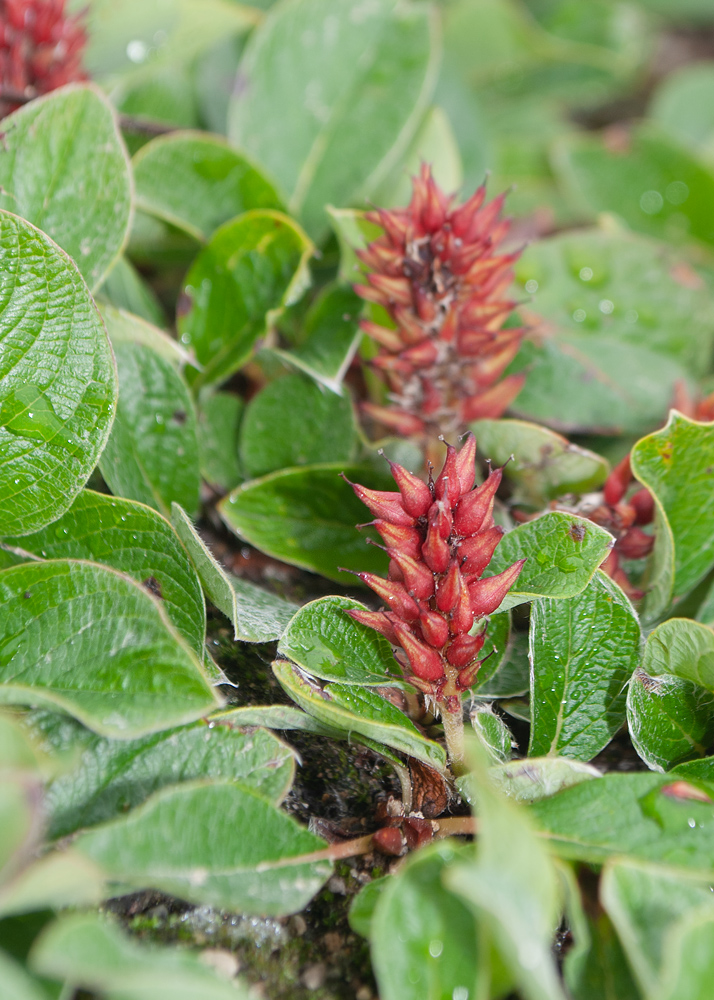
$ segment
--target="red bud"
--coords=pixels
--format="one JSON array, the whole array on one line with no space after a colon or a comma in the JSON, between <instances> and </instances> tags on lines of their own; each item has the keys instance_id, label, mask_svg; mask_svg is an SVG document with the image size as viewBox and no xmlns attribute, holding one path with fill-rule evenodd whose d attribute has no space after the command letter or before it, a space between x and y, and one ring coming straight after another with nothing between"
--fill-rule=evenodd
<instances>
[{"instance_id":1,"label":"red bud","mask_svg":"<svg viewBox=\"0 0 714 1000\"><path fill-rule=\"evenodd\" d=\"M423 680L430 681L435 681L444 676L444 667L439 653L433 648L415 638L407 626L401 623L397 622L394 627L400 643L408 658L414 674Z\"/></svg>"},{"instance_id":2,"label":"red bud","mask_svg":"<svg viewBox=\"0 0 714 1000\"><path fill-rule=\"evenodd\" d=\"M456 458L455 462L460 491L461 497L473 489L475 479L475 462L477 442L473 434L469 432L466 436L465 442L462 446Z\"/></svg>"},{"instance_id":3,"label":"red bud","mask_svg":"<svg viewBox=\"0 0 714 1000\"><path fill-rule=\"evenodd\" d=\"M436 604L438 609L445 613L449 613L456 606L461 590L464 585L456 560L452 560L449 567L446 577L440 582L436 595Z\"/></svg>"},{"instance_id":4,"label":"red bud","mask_svg":"<svg viewBox=\"0 0 714 1000\"><path fill-rule=\"evenodd\" d=\"M499 526L495 526L480 531L475 535L465 539L458 545L458 556L462 573L467 576L471 575L480 577L488 565L499 542L504 533L504 529Z\"/></svg>"},{"instance_id":5,"label":"red bud","mask_svg":"<svg viewBox=\"0 0 714 1000\"><path fill-rule=\"evenodd\" d=\"M420 623L423 636L428 643L433 647L441 650L448 640L449 636L449 628L446 619L436 612L427 609L423 609L420 615Z\"/></svg>"},{"instance_id":6,"label":"red bud","mask_svg":"<svg viewBox=\"0 0 714 1000\"><path fill-rule=\"evenodd\" d=\"M642 488L635 493L630 499L629 503L635 509L636 513L635 523L641 525L648 524L652 522L654 515L654 499L651 493L646 488Z\"/></svg>"},{"instance_id":7,"label":"red bud","mask_svg":"<svg viewBox=\"0 0 714 1000\"><path fill-rule=\"evenodd\" d=\"M525 374L513 374L505 377L502 381L465 401L461 408L461 416L464 422L482 419L498 419L519 394L525 382Z\"/></svg>"},{"instance_id":8,"label":"red bud","mask_svg":"<svg viewBox=\"0 0 714 1000\"><path fill-rule=\"evenodd\" d=\"M450 630L453 635L468 633L473 626L474 618L474 614L471 605L471 600L469 591L466 582L462 579L462 584L459 596L450 616Z\"/></svg>"},{"instance_id":9,"label":"red bud","mask_svg":"<svg viewBox=\"0 0 714 1000\"><path fill-rule=\"evenodd\" d=\"M415 519L426 515L433 502L433 498L429 487L418 477L396 463L389 462L392 475L399 489L402 505L405 511Z\"/></svg>"},{"instance_id":10,"label":"red bud","mask_svg":"<svg viewBox=\"0 0 714 1000\"><path fill-rule=\"evenodd\" d=\"M637 527L631 527L627 531L616 543L619 554L625 558L632 559L638 559L645 558L652 550L654 543L654 536L647 534Z\"/></svg>"},{"instance_id":11,"label":"red bud","mask_svg":"<svg viewBox=\"0 0 714 1000\"><path fill-rule=\"evenodd\" d=\"M398 857L406 850L406 840L401 830L397 827L383 827L373 834L372 841L375 849L386 855Z\"/></svg>"},{"instance_id":12,"label":"red bud","mask_svg":"<svg viewBox=\"0 0 714 1000\"><path fill-rule=\"evenodd\" d=\"M383 519L394 525L409 527L415 525L415 519L404 510L400 493L396 492L372 490L364 487L359 484L352 483L343 476L352 487L358 497L376 517Z\"/></svg>"},{"instance_id":13,"label":"red bud","mask_svg":"<svg viewBox=\"0 0 714 1000\"><path fill-rule=\"evenodd\" d=\"M604 499L607 504L613 506L618 503L624 498L632 478L629 452L614 469L610 473L606 480L603 490Z\"/></svg>"},{"instance_id":14,"label":"red bud","mask_svg":"<svg viewBox=\"0 0 714 1000\"><path fill-rule=\"evenodd\" d=\"M427 600L434 594L434 579L433 574L424 563L411 558L393 549L388 550L390 556L397 564L401 571L405 589L419 601Z\"/></svg>"},{"instance_id":15,"label":"red bud","mask_svg":"<svg viewBox=\"0 0 714 1000\"><path fill-rule=\"evenodd\" d=\"M521 559L501 573L493 577L477 581L469 586L469 592L474 615L479 617L491 614L496 611L508 592L519 576L526 559Z\"/></svg>"},{"instance_id":16,"label":"red bud","mask_svg":"<svg viewBox=\"0 0 714 1000\"><path fill-rule=\"evenodd\" d=\"M434 485L436 499L443 501L451 507L456 503L460 494L460 486L456 463L456 449L452 446L447 444L447 453L443 467Z\"/></svg>"},{"instance_id":17,"label":"red bud","mask_svg":"<svg viewBox=\"0 0 714 1000\"><path fill-rule=\"evenodd\" d=\"M382 579L374 574L366 573L355 574L372 589L390 608L401 619L408 621L416 621L419 616L419 608L413 598L409 596L402 584Z\"/></svg>"},{"instance_id":18,"label":"red bud","mask_svg":"<svg viewBox=\"0 0 714 1000\"><path fill-rule=\"evenodd\" d=\"M481 529L487 517L492 511L496 493L501 481L502 475L501 468L491 471L485 482L476 489L468 493L460 499L454 514L454 527L457 533L463 537L471 536Z\"/></svg>"},{"instance_id":19,"label":"red bud","mask_svg":"<svg viewBox=\"0 0 714 1000\"><path fill-rule=\"evenodd\" d=\"M457 680L457 686L462 690L466 690L472 686L473 686L483 660L477 660L459 672Z\"/></svg>"},{"instance_id":20,"label":"red bud","mask_svg":"<svg viewBox=\"0 0 714 1000\"><path fill-rule=\"evenodd\" d=\"M399 548L400 551L414 559L419 559L421 554L422 537L417 528L393 525L383 520L376 520L373 525L380 535L388 548Z\"/></svg>"},{"instance_id":21,"label":"red bud","mask_svg":"<svg viewBox=\"0 0 714 1000\"><path fill-rule=\"evenodd\" d=\"M390 643L397 645L398 640L392 624L383 612L375 612L359 609L346 609L346 613L356 621L378 631L387 638Z\"/></svg>"},{"instance_id":22,"label":"red bud","mask_svg":"<svg viewBox=\"0 0 714 1000\"><path fill-rule=\"evenodd\" d=\"M475 636L465 634L458 635L450 644L446 654L448 662L456 667L463 668L469 665L475 658L483 647L485 639L485 632Z\"/></svg>"},{"instance_id":23,"label":"red bud","mask_svg":"<svg viewBox=\"0 0 714 1000\"><path fill-rule=\"evenodd\" d=\"M453 523L453 519L448 505L443 501L437 501L430 507L428 516L429 520L429 526L433 524L438 531L441 538L447 540L451 534Z\"/></svg>"}]
</instances>

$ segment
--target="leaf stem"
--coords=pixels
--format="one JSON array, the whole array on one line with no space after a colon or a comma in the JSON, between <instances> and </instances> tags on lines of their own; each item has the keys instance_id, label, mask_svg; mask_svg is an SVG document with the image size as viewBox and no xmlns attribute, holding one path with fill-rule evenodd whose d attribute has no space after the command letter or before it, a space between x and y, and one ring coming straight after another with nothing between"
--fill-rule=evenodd
<instances>
[{"instance_id":1,"label":"leaf stem","mask_svg":"<svg viewBox=\"0 0 714 1000\"><path fill-rule=\"evenodd\" d=\"M442 719L449 761L453 774L457 777L466 773L465 756L463 713L459 704L459 710L455 712L448 711L444 705L442 709Z\"/></svg>"}]
</instances>

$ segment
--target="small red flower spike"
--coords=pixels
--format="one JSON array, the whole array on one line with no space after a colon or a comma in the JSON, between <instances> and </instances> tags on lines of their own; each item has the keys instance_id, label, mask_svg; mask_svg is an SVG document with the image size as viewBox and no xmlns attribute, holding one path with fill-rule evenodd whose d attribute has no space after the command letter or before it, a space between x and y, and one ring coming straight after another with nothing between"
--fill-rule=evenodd
<instances>
[{"instance_id":1,"label":"small red flower spike","mask_svg":"<svg viewBox=\"0 0 714 1000\"><path fill-rule=\"evenodd\" d=\"M388 405L363 404L365 412L388 429L406 436L452 435L473 419L500 417L520 391L525 377L516 374L501 378L518 351L525 329L501 329L516 305L506 295L512 280L512 267L520 253L500 254L496 250L507 234L509 221L499 221L504 195L486 204L483 186L464 204L456 207L435 182L426 163L413 181L413 195L408 208L390 211L378 210L366 216L385 233L357 255L367 270L366 283L354 286L359 296L386 309L395 329L364 320L361 328L380 348L372 363L389 387Z\"/></svg>"},{"instance_id":2,"label":"small red flower spike","mask_svg":"<svg viewBox=\"0 0 714 1000\"><path fill-rule=\"evenodd\" d=\"M5 96L0 101L0 117L4 117L27 100L48 92L68 83L87 79L81 64L86 38L82 14L70 16L65 13L66 0L0 0L0 86Z\"/></svg>"},{"instance_id":3,"label":"small red flower spike","mask_svg":"<svg viewBox=\"0 0 714 1000\"><path fill-rule=\"evenodd\" d=\"M501 470L492 471L483 485L474 489L476 442L470 433L459 452L449 445L442 470L434 481L430 476L428 485L400 466L389 463L400 493L377 492L352 483L355 493L380 517L373 523L386 542L391 561L388 581L369 573L356 574L389 606L386 612L348 610L352 618L382 633L401 651L398 655L408 681L440 706L452 762L458 762L461 753L458 734L463 738L461 694L475 682L480 664L478 656L485 642L485 618L496 610L522 570L523 559L493 577L481 578L504 532L493 523L492 511ZM436 201L428 211L439 214ZM475 635L470 634L475 623L480 623Z\"/></svg>"}]
</instances>

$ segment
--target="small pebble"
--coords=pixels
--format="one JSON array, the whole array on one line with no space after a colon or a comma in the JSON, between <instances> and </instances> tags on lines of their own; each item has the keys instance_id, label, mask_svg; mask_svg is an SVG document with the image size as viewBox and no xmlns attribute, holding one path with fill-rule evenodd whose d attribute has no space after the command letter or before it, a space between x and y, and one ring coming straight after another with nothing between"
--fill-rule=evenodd
<instances>
[{"instance_id":1,"label":"small pebble","mask_svg":"<svg viewBox=\"0 0 714 1000\"><path fill-rule=\"evenodd\" d=\"M299 937L305 934L307 928L307 924L304 918L300 915L296 915L291 918L290 923L294 934Z\"/></svg>"},{"instance_id":2,"label":"small pebble","mask_svg":"<svg viewBox=\"0 0 714 1000\"><path fill-rule=\"evenodd\" d=\"M373 995L371 989L365 985L360 987L355 996L355 1000L372 1000Z\"/></svg>"},{"instance_id":3,"label":"small pebble","mask_svg":"<svg viewBox=\"0 0 714 1000\"><path fill-rule=\"evenodd\" d=\"M316 963L307 967L303 973L302 978L303 985L309 990L316 990L323 986L325 982L327 971L327 966L323 963Z\"/></svg>"},{"instance_id":4,"label":"small pebble","mask_svg":"<svg viewBox=\"0 0 714 1000\"><path fill-rule=\"evenodd\" d=\"M221 976L227 979L234 978L240 969L240 963L237 957L232 953L224 949L206 949L201 953L200 958L203 963L209 966Z\"/></svg>"},{"instance_id":5,"label":"small pebble","mask_svg":"<svg viewBox=\"0 0 714 1000\"><path fill-rule=\"evenodd\" d=\"M344 878L334 874L329 880L326 887L332 892L339 895L347 895L347 887Z\"/></svg>"},{"instance_id":6,"label":"small pebble","mask_svg":"<svg viewBox=\"0 0 714 1000\"><path fill-rule=\"evenodd\" d=\"M340 934L336 932L330 932L324 935L324 944L328 951L334 953L340 951L344 943L344 937Z\"/></svg>"}]
</instances>

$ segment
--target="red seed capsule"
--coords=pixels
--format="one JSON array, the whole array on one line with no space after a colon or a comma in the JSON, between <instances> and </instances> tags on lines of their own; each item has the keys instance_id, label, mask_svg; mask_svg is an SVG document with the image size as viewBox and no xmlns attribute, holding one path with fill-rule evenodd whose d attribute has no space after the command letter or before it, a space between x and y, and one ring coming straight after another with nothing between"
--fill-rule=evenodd
<instances>
[{"instance_id":1,"label":"red seed capsule","mask_svg":"<svg viewBox=\"0 0 714 1000\"><path fill-rule=\"evenodd\" d=\"M392 624L383 612L375 612L359 609L346 609L346 613L356 621L369 627L379 632L387 638L389 642L394 645L398 645L398 640Z\"/></svg>"},{"instance_id":2,"label":"red seed capsule","mask_svg":"<svg viewBox=\"0 0 714 1000\"><path fill-rule=\"evenodd\" d=\"M485 637L485 632L476 636L472 636L465 634L460 635L453 639L448 649L446 654L448 662L456 667L463 668L469 665L476 657L484 645Z\"/></svg>"},{"instance_id":3,"label":"red seed capsule","mask_svg":"<svg viewBox=\"0 0 714 1000\"><path fill-rule=\"evenodd\" d=\"M434 594L434 577L432 572L424 563L411 558L393 549L388 549L389 554L393 561L397 563L402 575L404 586L407 592L420 601L426 600Z\"/></svg>"},{"instance_id":4,"label":"red seed capsule","mask_svg":"<svg viewBox=\"0 0 714 1000\"><path fill-rule=\"evenodd\" d=\"M349 483L357 496L377 518L385 520L393 525L411 527L415 525L416 519L405 511L402 502L401 494L399 492L381 491L369 489L358 484L352 483L343 475L344 480Z\"/></svg>"},{"instance_id":5,"label":"red seed capsule","mask_svg":"<svg viewBox=\"0 0 714 1000\"><path fill-rule=\"evenodd\" d=\"M397 548L406 555L417 560L421 556L422 536L417 528L394 525L386 521L379 519L373 522L373 526L378 532L388 548Z\"/></svg>"},{"instance_id":6,"label":"red seed capsule","mask_svg":"<svg viewBox=\"0 0 714 1000\"><path fill-rule=\"evenodd\" d=\"M624 498L632 478L629 452L609 474L606 480L603 490L604 499L607 504L613 506L618 503Z\"/></svg>"},{"instance_id":7,"label":"red seed capsule","mask_svg":"<svg viewBox=\"0 0 714 1000\"><path fill-rule=\"evenodd\" d=\"M419 607L412 597L407 593L403 585L399 583L385 580L373 574L366 573L355 574L372 589L390 608L400 618L406 621L416 621L419 617Z\"/></svg>"},{"instance_id":8,"label":"red seed capsule","mask_svg":"<svg viewBox=\"0 0 714 1000\"><path fill-rule=\"evenodd\" d=\"M630 505L635 509L636 513L635 523L639 525L645 525L651 523L653 519L655 506L653 497L649 490L642 488L635 493L629 500Z\"/></svg>"},{"instance_id":9,"label":"red seed capsule","mask_svg":"<svg viewBox=\"0 0 714 1000\"><path fill-rule=\"evenodd\" d=\"M436 604L438 609L445 613L451 612L458 600L463 584L461 574L456 560L452 560L448 568L448 572L444 579L440 581L436 596Z\"/></svg>"},{"instance_id":10,"label":"red seed capsule","mask_svg":"<svg viewBox=\"0 0 714 1000\"><path fill-rule=\"evenodd\" d=\"M415 675L423 680L430 681L435 681L444 676L444 667L439 653L433 648L415 638L407 626L397 622L394 627L400 644L407 656L412 669Z\"/></svg>"},{"instance_id":11,"label":"red seed capsule","mask_svg":"<svg viewBox=\"0 0 714 1000\"><path fill-rule=\"evenodd\" d=\"M405 511L415 519L426 515L433 502L433 498L429 487L420 479L398 464L390 462L391 473L399 489L402 505Z\"/></svg>"},{"instance_id":12,"label":"red seed capsule","mask_svg":"<svg viewBox=\"0 0 714 1000\"><path fill-rule=\"evenodd\" d=\"M505 531L499 525L480 531L475 535L465 539L460 543L457 550L461 571L464 576L475 576L480 577L490 562L496 548Z\"/></svg>"},{"instance_id":13,"label":"red seed capsule","mask_svg":"<svg viewBox=\"0 0 714 1000\"><path fill-rule=\"evenodd\" d=\"M473 434L469 432L456 458L455 466L460 488L460 497L466 494L473 489L475 478L475 462L477 442Z\"/></svg>"},{"instance_id":14,"label":"red seed capsule","mask_svg":"<svg viewBox=\"0 0 714 1000\"><path fill-rule=\"evenodd\" d=\"M461 536L469 536L474 534L482 528L486 519L492 512L496 493L502 478L502 469L497 469L491 471L485 482L476 489L468 493L460 499L454 514L454 529Z\"/></svg>"},{"instance_id":15,"label":"red seed capsule","mask_svg":"<svg viewBox=\"0 0 714 1000\"><path fill-rule=\"evenodd\" d=\"M449 627L445 618L436 612L426 609L422 609L420 616L420 625L424 639L433 647L437 649L442 649L448 640L449 636Z\"/></svg>"},{"instance_id":16,"label":"red seed capsule","mask_svg":"<svg viewBox=\"0 0 714 1000\"><path fill-rule=\"evenodd\" d=\"M448 444L446 458L441 471L434 484L435 499L445 502L450 507L454 506L460 495L460 484L456 462L456 449Z\"/></svg>"},{"instance_id":17,"label":"red seed capsule","mask_svg":"<svg viewBox=\"0 0 714 1000\"><path fill-rule=\"evenodd\" d=\"M500 574L489 578L477 581L469 586L472 609L475 616L479 617L491 614L499 607L508 592L517 579L527 559L521 559Z\"/></svg>"}]
</instances>

